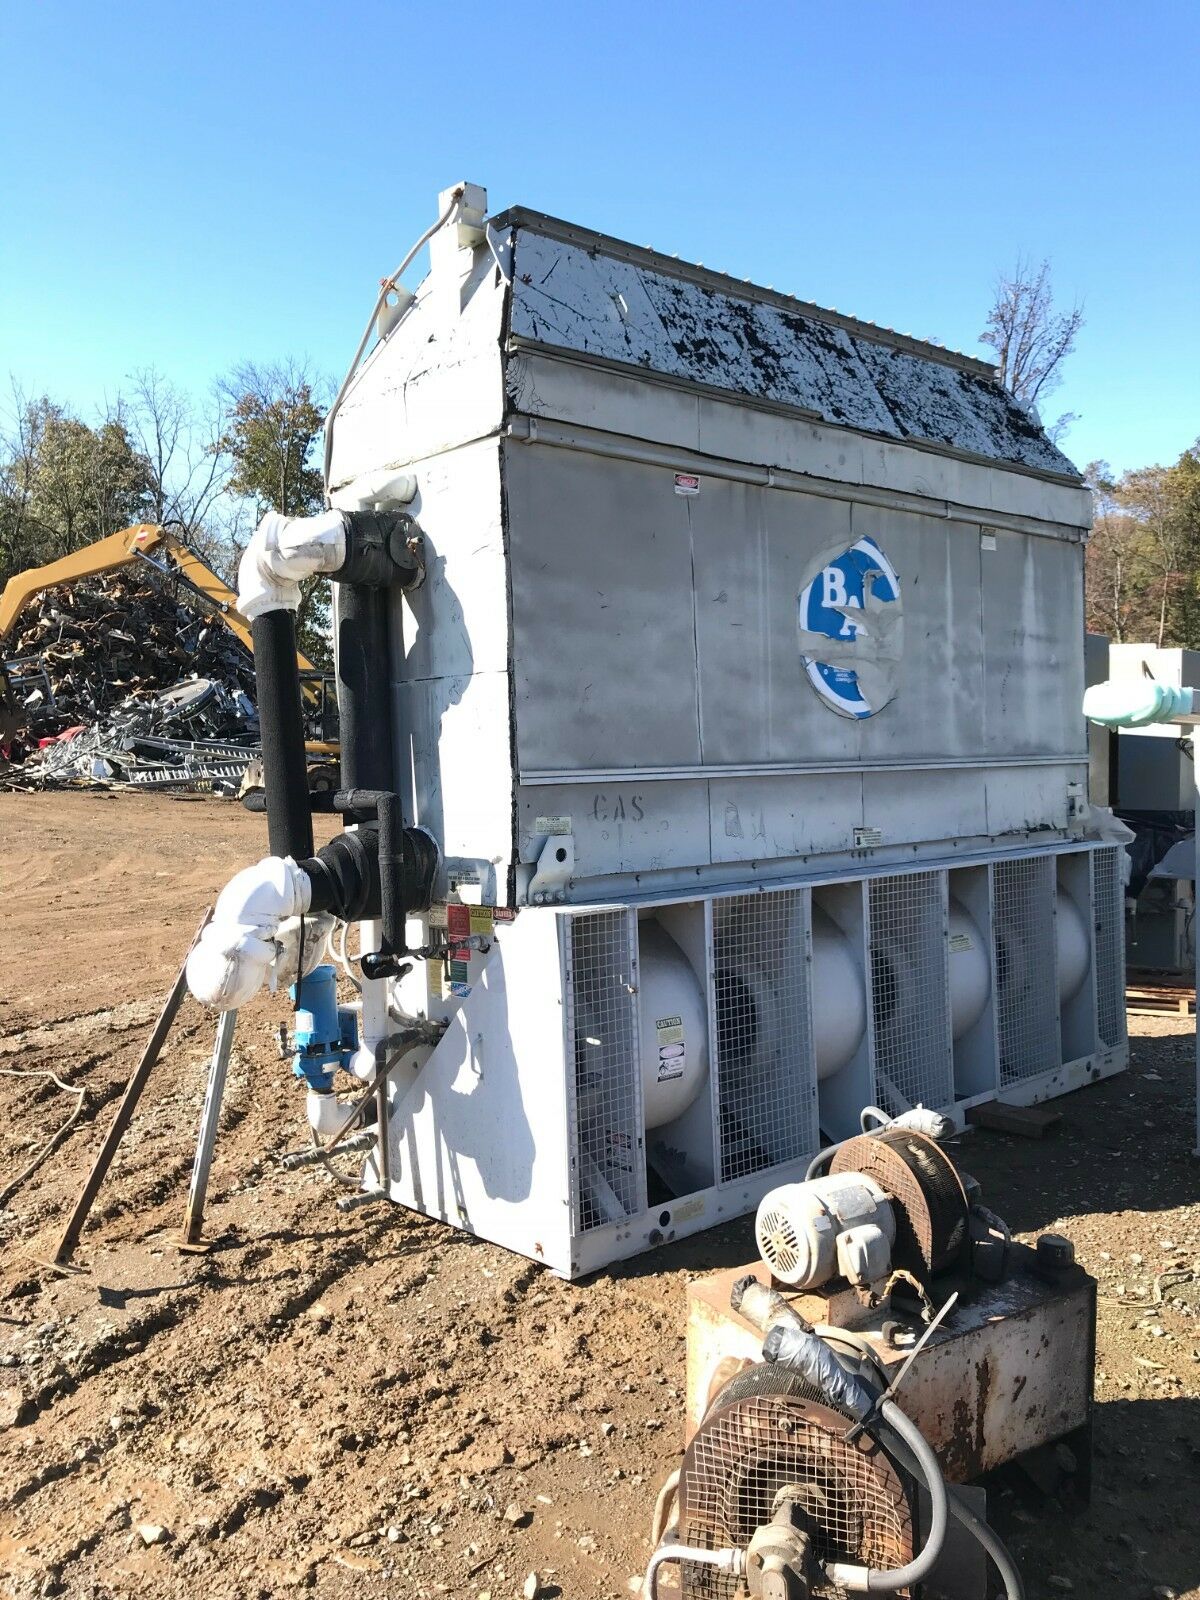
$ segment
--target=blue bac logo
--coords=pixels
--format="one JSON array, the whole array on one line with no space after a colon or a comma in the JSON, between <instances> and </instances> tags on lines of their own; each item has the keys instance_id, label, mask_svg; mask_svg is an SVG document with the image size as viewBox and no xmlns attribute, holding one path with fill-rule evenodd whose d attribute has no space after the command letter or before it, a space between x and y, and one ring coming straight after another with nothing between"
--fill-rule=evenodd
<instances>
[{"instance_id":1,"label":"blue bac logo","mask_svg":"<svg viewBox=\"0 0 1200 1600\"><path fill-rule=\"evenodd\" d=\"M864 537L819 571L798 596L798 616L803 664L808 678L822 699L839 714L856 719L868 718L884 708L895 692L895 666L897 661L900 588L896 572L873 538ZM889 643L896 634L896 646ZM825 648L823 638L832 642Z\"/></svg>"}]
</instances>

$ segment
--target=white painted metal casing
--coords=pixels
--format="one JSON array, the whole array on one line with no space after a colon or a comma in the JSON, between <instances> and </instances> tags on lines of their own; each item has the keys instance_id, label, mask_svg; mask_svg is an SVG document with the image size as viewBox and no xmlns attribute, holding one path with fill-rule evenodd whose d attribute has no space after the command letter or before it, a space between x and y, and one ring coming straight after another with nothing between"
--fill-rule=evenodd
<instances>
[{"instance_id":1,"label":"white painted metal casing","mask_svg":"<svg viewBox=\"0 0 1200 1600\"><path fill-rule=\"evenodd\" d=\"M394 603L393 698L406 816L432 831L445 856L436 899L501 911L491 946L446 970L417 969L400 987L406 1009L448 1019L448 1035L393 1076L389 1130L393 1197L576 1275L754 1208L767 1189L800 1176L824 1136L856 1132L860 1107L924 1104L959 1118L974 1099L1040 1100L1125 1064L1117 855L1084 839L1087 751L1083 725L1083 551L1090 501L1073 468L978 362L528 212L492 218L482 242L439 245L431 276L363 366L340 411L332 456L335 498L403 473L428 547L428 581ZM647 1105L645 1031L677 1014L643 1015L639 963L651 921L672 938L695 971L707 1021L704 1082L665 1125ZM1055 931L1064 893L1086 929L1082 972L1076 925ZM1057 973L1064 940L1072 952L1072 988Z\"/></svg>"}]
</instances>

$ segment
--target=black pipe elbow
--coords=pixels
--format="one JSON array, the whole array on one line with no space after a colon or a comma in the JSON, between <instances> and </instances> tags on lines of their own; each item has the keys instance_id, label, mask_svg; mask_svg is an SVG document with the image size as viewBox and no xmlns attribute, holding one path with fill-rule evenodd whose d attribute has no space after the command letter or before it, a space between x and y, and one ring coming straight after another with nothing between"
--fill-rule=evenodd
<instances>
[{"instance_id":1,"label":"black pipe elbow","mask_svg":"<svg viewBox=\"0 0 1200 1600\"><path fill-rule=\"evenodd\" d=\"M409 514L401 512L352 511L343 513L346 531L346 555L342 564L332 576L340 583L383 590L396 584L405 590L417 586L424 577L423 541L418 525Z\"/></svg>"}]
</instances>

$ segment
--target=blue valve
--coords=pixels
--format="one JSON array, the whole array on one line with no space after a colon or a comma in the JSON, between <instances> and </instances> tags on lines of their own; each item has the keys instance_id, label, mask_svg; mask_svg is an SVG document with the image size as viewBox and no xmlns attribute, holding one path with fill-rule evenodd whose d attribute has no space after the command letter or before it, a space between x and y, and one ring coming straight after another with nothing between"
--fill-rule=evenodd
<instances>
[{"instance_id":1,"label":"blue valve","mask_svg":"<svg viewBox=\"0 0 1200 1600\"><path fill-rule=\"evenodd\" d=\"M353 1010L339 1007L337 1003L335 967L322 963L300 981L298 996L296 985L288 991L295 1004L292 1065L295 1076L317 1093L329 1093L333 1090L335 1074L339 1067L345 1068L358 1043L357 1017Z\"/></svg>"}]
</instances>

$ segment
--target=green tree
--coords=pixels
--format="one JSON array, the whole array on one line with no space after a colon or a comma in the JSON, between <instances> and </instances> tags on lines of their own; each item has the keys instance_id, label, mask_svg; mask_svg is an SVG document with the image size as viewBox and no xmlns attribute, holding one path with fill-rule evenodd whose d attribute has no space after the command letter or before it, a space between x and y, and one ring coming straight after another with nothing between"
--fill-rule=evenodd
<instances>
[{"instance_id":1,"label":"green tree","mask_svg":"<svg viewBox=\"0 0 1200 1600\"><path fill-rule=\"evenodd\" d=\"M1084 475L1093 493L1094 525L1087 555L1087 625L1116 639L1200 649L1200 439L1171 466L1154 465L1125 471L1116 481L1104 463L1093 463Z\"/></svg>"},{"instance_id":2,"label":"green tree","mask_svg":"<svg viewBox=\"0 0 1200 1600\"><path fill-rule=\"evenodd\" d=\"M0 581L27 567L48 562L144 518L149 510L150 466L144 454L137 449L122 418L116 414L92 428L46 396L34 400L17 393L14 419L0 450Z\"/></svg>"},{"instance_id":3,"label":"green tree","mask_svg":"<svg viewBox=\"0 0 1200 1600\"><path fill-rule=\"evenodd\" d=\"M247 364L236 369L220 386L228 406L228 422L219 446L232 461L228 490L254 502L257 516L270 509L290 517L312 514L323 506L322 474L315 461L324 418L315 380L302 363L286 362L263 366ZM302 600L297 616L297 636L301 648L317 666L331 666L329 583L317 577L302 584Z\"/></svg>"}]
</instances>

